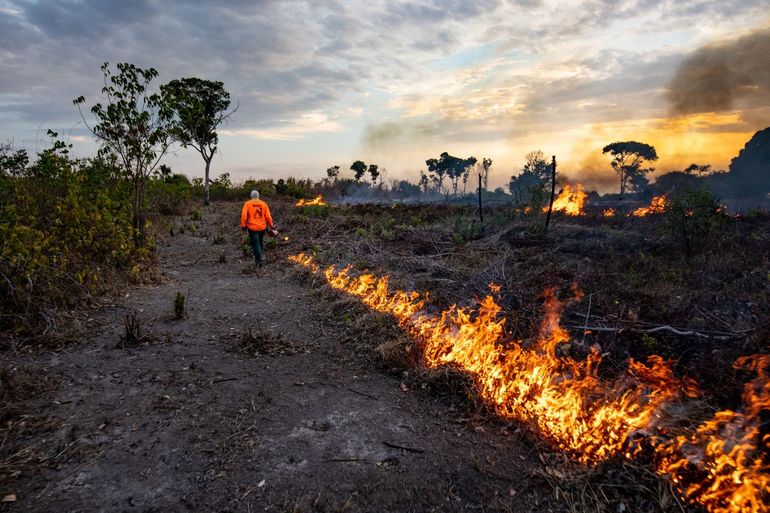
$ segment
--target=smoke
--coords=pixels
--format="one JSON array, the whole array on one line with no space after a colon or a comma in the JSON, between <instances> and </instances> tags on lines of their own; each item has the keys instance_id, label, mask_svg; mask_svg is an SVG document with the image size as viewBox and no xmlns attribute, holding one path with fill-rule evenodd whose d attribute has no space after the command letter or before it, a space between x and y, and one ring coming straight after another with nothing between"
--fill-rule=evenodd
<instances>
[{"instance_id":1,"label":"smoke","mask_svg":"<svg viewBox=\"0 0 770 513\"><path fill-rule=\"evenodd\" d=\"M418 121L405 120L401 121L387 121L380 123L367 125L362 138L362 146L366 151L383 152L393 151L409 147L418 147L423 144L436 140L437 132L436 126L429 121L424 120Z\"/></svg>"},{"instance_id":2,"label":"smoke","mask_svg":"<svg viewBox=\"0 0 770 513\"><path fill-rule=\"evenodd\" d=\"M598 151L587 154L581 158L577 166L566 165L567 169L561 171L558 179L559 183L582 184L586 191L596 190L601 193L614 192L619 188L619 181L618 177L611 169L609 165L609 160ZM571 167L575 169L569 169Z\"/></svg>"},{"instance_id":3,"label":"smoke","mask_svg":"<svg viewBox=\"0 0 770 513\"><path fill-rule=\"evenodd\" d=\"M727 111L739 108L765 107L770 101L770 26L736 39L705 46L697 50L681 64L669 85L668 96L674 115Z\"/></svg>"}]
</instances>

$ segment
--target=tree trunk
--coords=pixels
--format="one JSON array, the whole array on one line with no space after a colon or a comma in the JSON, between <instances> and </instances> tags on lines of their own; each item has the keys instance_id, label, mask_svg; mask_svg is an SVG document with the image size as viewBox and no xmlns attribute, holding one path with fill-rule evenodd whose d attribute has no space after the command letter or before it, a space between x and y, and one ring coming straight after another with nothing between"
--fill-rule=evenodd
<instances>
[{"instance_id":1,"label":"tree trunk","mask_svg":"<svg viewBox=\"0 0 770 513\"><path fill-rule=\"evenodd\" d=\"M145 184L146 180L139 176L134 179L134 190L132 206L132 211L133 238L135 247L140 248L144 246L146 238L145 231L146 226L144 208L144 200Z\"/></svg>"},{"instance_id":2,"label":"tree trunk","mask_svg":"<svg viewBox=\"0 0 770 513\"><path fill-rule=\"evenodd\" d=\"M478 194L479 216L480 222L482 225L482 233L484 229L483 207L482 200L482 176L480 172L478 175Z\"/></svg>"},{"instance_id":3,"label":"tree trunk","mask_svg":"<svg viewBox=\"0 0 770 513\"><path fill-rule=\"evenodd\" d=\"M618 198L622 201L625 190L625 172L621 167L620 178L620 198Z\"/></svg>"},{"instance_id":4,"label":"tree trunk","mask_svg":"<svg viewBox=\"0 0 770 513\"><path fill-rule=\"evenodd\" d=\"M208 206L210 201L209 194L209 188L210 178L209 178L211 158L205 160L205 168L204 191L204 206Z\"/></svg>"}]
</instances>

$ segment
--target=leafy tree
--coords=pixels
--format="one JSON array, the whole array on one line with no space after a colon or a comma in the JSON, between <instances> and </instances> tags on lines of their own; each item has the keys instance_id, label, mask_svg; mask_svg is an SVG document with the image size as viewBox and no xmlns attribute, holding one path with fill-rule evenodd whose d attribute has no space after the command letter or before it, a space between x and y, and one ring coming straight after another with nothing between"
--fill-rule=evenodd
<instances>
[{"instance_id":1,"label":"leafy tree","mask_svg":"<svg viewBox=\"0 0 770 513\"><path fill-rule=\"evenodd\" d=\"M428 175L421 171L420 174L420 178L418 183L420 188L424 194L428 193L429 184L429 180Z\"/></svg>"},{"instance_id":2,"label":"leafy tree","mask_svg":"<svg viewBox=\"0 0 770 513\"><path fill-rule=\"evenodd\" d=\"M397 193L400 197L409 197L418 196L422 193L420 185L414 184L406 180L394 180L392 188L393 192Z\"/></svg>"},{"instance_id":3,"label":"leafy tree","mask_svg":"<svg viewBox=\"0 0 770 513\"><path fill-rule=\"evenodd\" d=\"M83 95L72 101L78 108L86 125L102 146L101 153L115 157L132 186L132 221L135 245L140 246L144 245L146 220L145 197L147 183L152 173L167 150L171 142L169 131L172 113L161 94L149 92L149 84L159 73L153 68L143 69L128 63L117 63L117 74L112 73L109 63L105 62L101 67L105 84L101 91L107 100L106 106L97 102L90 110L98 122L90 127L79 107L86 101Z\"/></svg>"},{"instance_id":4,"label":"leafy tree","mask_svg":"<svg viewBox=\"0 0 770 513\"><path fill-rule=\"evenodd\" d=\"M10 144L0 144L0 176L4 175L17 176L21 175L26 168L29 162L29 157L27 151L23 149L14 151L13 150Z\"/></svg>"},{"instance_id":5,"label":"leafy tree","mask_svg":"<svg viewBox=\"0 0 770 513\"><path fill-rule=\"evenodd\" d=\"M336 184L339 175L340 169L340 165L336 165L331 167L327 168L326 172L329 179L332 179L335 184Z\"/></svg>"},{"instance_id":6,"label":"leafy tree","mask_svg":"<svg viewBox=\"0 0 770 513\"><path fill-rule=\"evenodd\" d=\"M375 184L377 183L377 179L380 177L379 166L375 164L370 164L368 167L368 171L372 179L372 183Z\"/></svg>"},{"instance_id":7,"label":"leafy tree","mask_svg":"<svg viewBox=\"0 0 770 513\"><path fill-rule=\"evenodd\" d=\"M516 202L520 204L531 204L535 209L539 209L545 202L551 186L552 171L551 166L547 161L543 152L537 149L526 154L525 159L525 163L518 175L513 175L509 183L509 189Z\"/></svg>"},{"instance_id":8,"label":"leafy tree","mask_svg":"<svg viewBox=\"0 0 770 513\"><path fill-rule=\"evenodd\" d=\"M367 170L367 166L362 160L356 160L349 168L354 171L354 177L357 182L363 177Z\"/></svg>"},{"instance_id":9,"label":"leafy tree","mask_svg":"<svg viewBox=\"0 0 770 513\"><path fill-rule=\"evenodd\" d=\"M443 191L443 181L445 177L449 178L452 185L452 192L457 195L458 188L460 179L469 172L469 168L478 162L475 157L470 157L462 159L443 152L438 159L433 158L425 161L434 181L437 184L439 191ZM449 192L447 189L446 193L448 197Z\"/></svg>"},{"instance_id":10,"label":"leafy tree","mask_svg":"<svg viewBox=\"0 0 770 513\"><path fill-rule=\"evenodd\" d=\"M638 189L640 185L646 184L646 179L640 180L643 175L652 172L655 168L641 168L643 162L648 161L652 162L658 159L656 151L654 147L644 143L633 141L611 143L603 148L603 154L609 153L612 157L611 165L613 169L620 177L620 195L622 200L630 181L634 189Z\"/></svg>"},{"instance_id":11,"label":"leafy tree","mask_svg":"<svg viewBox=\"0 0 770 513\"><path fill-rule=\"evenodd\" d=\"M171 167L165 164L162 164L157 168L156 173L158 177L165 180L167 178L172 175L172 171Z\"/></svg>"},{"instance_id":12,"label":"leafy tree","mask_svg":"<svg viewBox=\"0 0 770 513\"><path fill-rule=\"evenodd\" d=\"M689 174L697 173L702 176L704 176L711 173L711 168L712 166L708 164L704 165L700 165L695 163L693 163L683 170L684 173Z\"/></svg>"},{"instance_id":13,"label":"leafy tree","mask_svg":"<svg viewBox=\"0 0 770 513\"><path fill-rule=\"evenodd\" d=\"M204 205L209 205L210 165L217 150L218 140L217 128L238 109L230 110L230 95L221 81L211 81L193 77L173 80L161 86L162 97L173 113L173 119L170 129L170 134L186 148L191 147L200 153L205 163L204 186Z\"/></svg>"}]
</instances>

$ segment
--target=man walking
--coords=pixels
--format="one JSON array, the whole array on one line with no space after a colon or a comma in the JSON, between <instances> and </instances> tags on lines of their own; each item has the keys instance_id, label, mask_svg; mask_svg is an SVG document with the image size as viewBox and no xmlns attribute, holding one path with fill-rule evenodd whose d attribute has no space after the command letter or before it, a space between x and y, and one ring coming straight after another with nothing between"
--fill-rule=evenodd
<instances>
[{"instance_id":1,"label":"man walking","mask_svg":"<svg viewBox=\"0 0 770 513\"><path fill-rule=\"evenodd\" d=\"M252 247L256 264L260 268L264 262L263 253L263 240L267 228L275 229L268 205L263 201L259 199L260 196L258 191L252 190L250 194L250 200L246 201L243 207L241 215L241 226L244 234L248 233L250 244Z\"/></svg>"}]
</instances>

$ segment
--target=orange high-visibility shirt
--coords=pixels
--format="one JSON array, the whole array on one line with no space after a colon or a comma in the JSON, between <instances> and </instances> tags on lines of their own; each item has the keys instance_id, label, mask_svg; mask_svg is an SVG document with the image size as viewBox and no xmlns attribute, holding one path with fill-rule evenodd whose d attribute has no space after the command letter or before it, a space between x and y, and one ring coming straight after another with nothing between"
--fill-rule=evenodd
<instances>
[{"instance_id":1,"label":"orange high-visibility shirt","mask_svg":"<svg viewBox=\"0 0 770 513\"><path fill-rule=\"evenodd\" d=\"M273 222L268 205L264 202L258 199L251 199L244 203L241 215L241 227L254 231L260 231L265 230L267 226L273 226Z\"/></svg>"}]
</instances>

